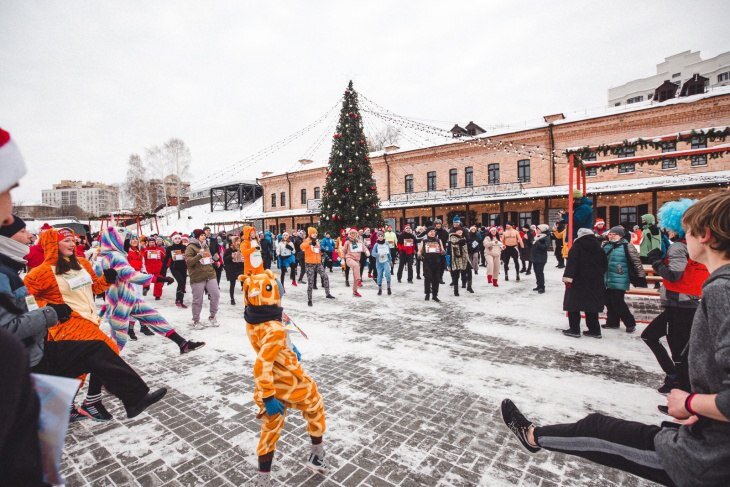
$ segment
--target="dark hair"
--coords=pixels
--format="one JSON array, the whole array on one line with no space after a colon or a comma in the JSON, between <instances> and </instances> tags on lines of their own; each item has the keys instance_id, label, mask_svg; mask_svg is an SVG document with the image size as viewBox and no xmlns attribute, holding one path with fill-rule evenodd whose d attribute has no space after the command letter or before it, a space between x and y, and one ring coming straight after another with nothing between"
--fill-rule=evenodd
<instances>
[{"instance_id":1,"label":"dark hair","mask_svg":"<svg viewBox=\"0 0 730 487\"><path fill-rule=\"evenodd\" d=\"M56 274L59 275L65 274L71 270L81 270L82 268L74 253L67 258L59 254L56 266Z\"/></svg>"}]
</instances>

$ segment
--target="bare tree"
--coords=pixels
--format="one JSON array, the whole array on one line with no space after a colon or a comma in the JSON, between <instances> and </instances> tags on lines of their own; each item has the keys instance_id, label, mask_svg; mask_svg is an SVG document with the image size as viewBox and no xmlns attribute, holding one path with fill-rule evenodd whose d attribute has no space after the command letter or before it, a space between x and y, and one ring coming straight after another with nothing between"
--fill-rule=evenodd
<instances>
[{"instance_id":1,"label":"bare tree","mask_svg":"<svg viewBox=\"0 0 730 487\"><path fill-rule=\"evenodd\" d=\"M401 128L390 125L387 125L380 130L368 133L366 136L368 144L368 148L372 151L379 151L390 145L396 145L400 137Z\"/></svg>"},{"instance_id":2,"label":"bare tree","mask_svg":"<svg viewBox=\"0 0 730 487\"><path fill-rule=\"evenodd\" d=\"M155 199L152 210L160 205L159 197L159 192L162 192L162 204L166 207L168 203L168 197L166 184L166 178L169 173L167 160L163 148L159 146L153 146L145 149L145 160L147 167L149 167L155 176L155 179L159 178L159 188L155 183L152 191L152 195ZM150 181L152 184L158 181Z\"/></svg>"},{"instance_id":3,"label":"bare tree","mask_svg":"<svg viewBox=\"0 0 730 487\"><path fill-rule=\"evenodd\" d=\"M183 180L189 176L191 161L191 152L182 139L172 138L164 144L164 156L170 175L174 176L173 180L175 185L174 194L176 199L178 215L180 219L182 194L182 186Z\"/></svg>"},{"instance_id":4,"label":"bare tree","mask_svg":"<svg viewBox=\"0 0 730 487\"><path fill-rule=\"evenodd\" d=\"M124 189L128 197L132 202L133 207L135 211L143 213L148 211L152 208L150 190L146 168L139 154L131 154L128 163L128 168L125 182Z\"/></svg>"}]
</instances>

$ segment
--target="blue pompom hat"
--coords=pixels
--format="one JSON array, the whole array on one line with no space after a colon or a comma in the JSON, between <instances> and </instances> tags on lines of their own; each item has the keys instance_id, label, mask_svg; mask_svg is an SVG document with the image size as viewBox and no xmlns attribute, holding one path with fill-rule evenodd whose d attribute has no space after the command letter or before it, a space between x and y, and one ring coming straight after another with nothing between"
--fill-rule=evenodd
<instances>
[{"instance_id":1,"label":"blue pompom hat","mask_svg":"<svg viewBox=\"0 0 730 487\"><path fill-rule=\"evenodd\" d=\"M676 233L680 239L685 237L685 232L681 224L683 216L687 209L697 202L699 200L693 199L683 198L679 200L668 202L661 206L657 214L660 228Z\"/></svg>"}]
</instances>

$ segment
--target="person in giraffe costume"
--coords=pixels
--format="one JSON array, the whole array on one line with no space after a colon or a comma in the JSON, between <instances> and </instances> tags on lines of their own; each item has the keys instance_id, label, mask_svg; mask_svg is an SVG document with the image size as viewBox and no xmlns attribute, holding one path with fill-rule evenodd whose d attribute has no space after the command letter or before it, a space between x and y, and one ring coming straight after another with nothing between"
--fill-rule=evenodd
<instances>
[{"instance_id":1,"label":"person in giraffe costume","mask_svg":"<svg viewBox=\"0 0 730 487\"><path fill-rule=\"evenodd\" d=\"M324 403L316 384L303 370L300 362L301 354L288 338L287 329L283 323L286 319L281 304L283 288L273 272L268 269L262 273L242 277L245 308L244 316L248 338L256 354L253 370L255 383L254 400L259 408L258 418L262 420L261 434L257 448L259 472L254 485L265 487L271 485L270 473L276 445L284 425L287 408L299 409L307 423L307 431L311 440L311 451L305 466L316 472L325 474L328 469L323 441L323 437L326 427L325 422Z\"/></svg>"}]
</instances>

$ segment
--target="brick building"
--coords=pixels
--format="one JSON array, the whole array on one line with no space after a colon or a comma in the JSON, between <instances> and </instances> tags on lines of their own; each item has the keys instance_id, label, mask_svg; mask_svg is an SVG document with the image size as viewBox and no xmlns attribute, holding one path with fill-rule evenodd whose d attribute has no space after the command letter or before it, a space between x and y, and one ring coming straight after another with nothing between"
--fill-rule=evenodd
<instances>
[{"instance_id":1,"label":"brick building","mask_svg":"<svg viewBox=\"0 0 730 487\"><path fill-rule=\"evenodd\" d=\"M725 137L712 137L730 132L730 87L721 87L702 94L672 99L662 103L650 101L606 109L599 113L577 116L552 115L544 117L544 123L519 131L483 134L467 138L461 137L445 144L408 150L392 147L370 154L384 218L393 220L399 228L405 223L428 224L435 218L447 219L457 213L468 224L502 224L507 221L523 224L555 221L558 210L567 208L568 164L564 150L596 146L593 156L598 160L627 157L667 152L668 158L656 164L629 164L603 171L597 170L588 175L588 193L593 198L596 216L604 218L611 225L634 226L643 213L654 213L664 202L682 197L700 197L714 191L727 189L730 182L730 153L716 158L701 156L690 159L670 159L671 151L725 144ZM292 171L281 174L265 173L258 181L263 189L262 211L255 216L267 228L273 230L301 228L318 222L320 190L324 187L327 163L303 160Z\"/></svg>"}]
</instances>

